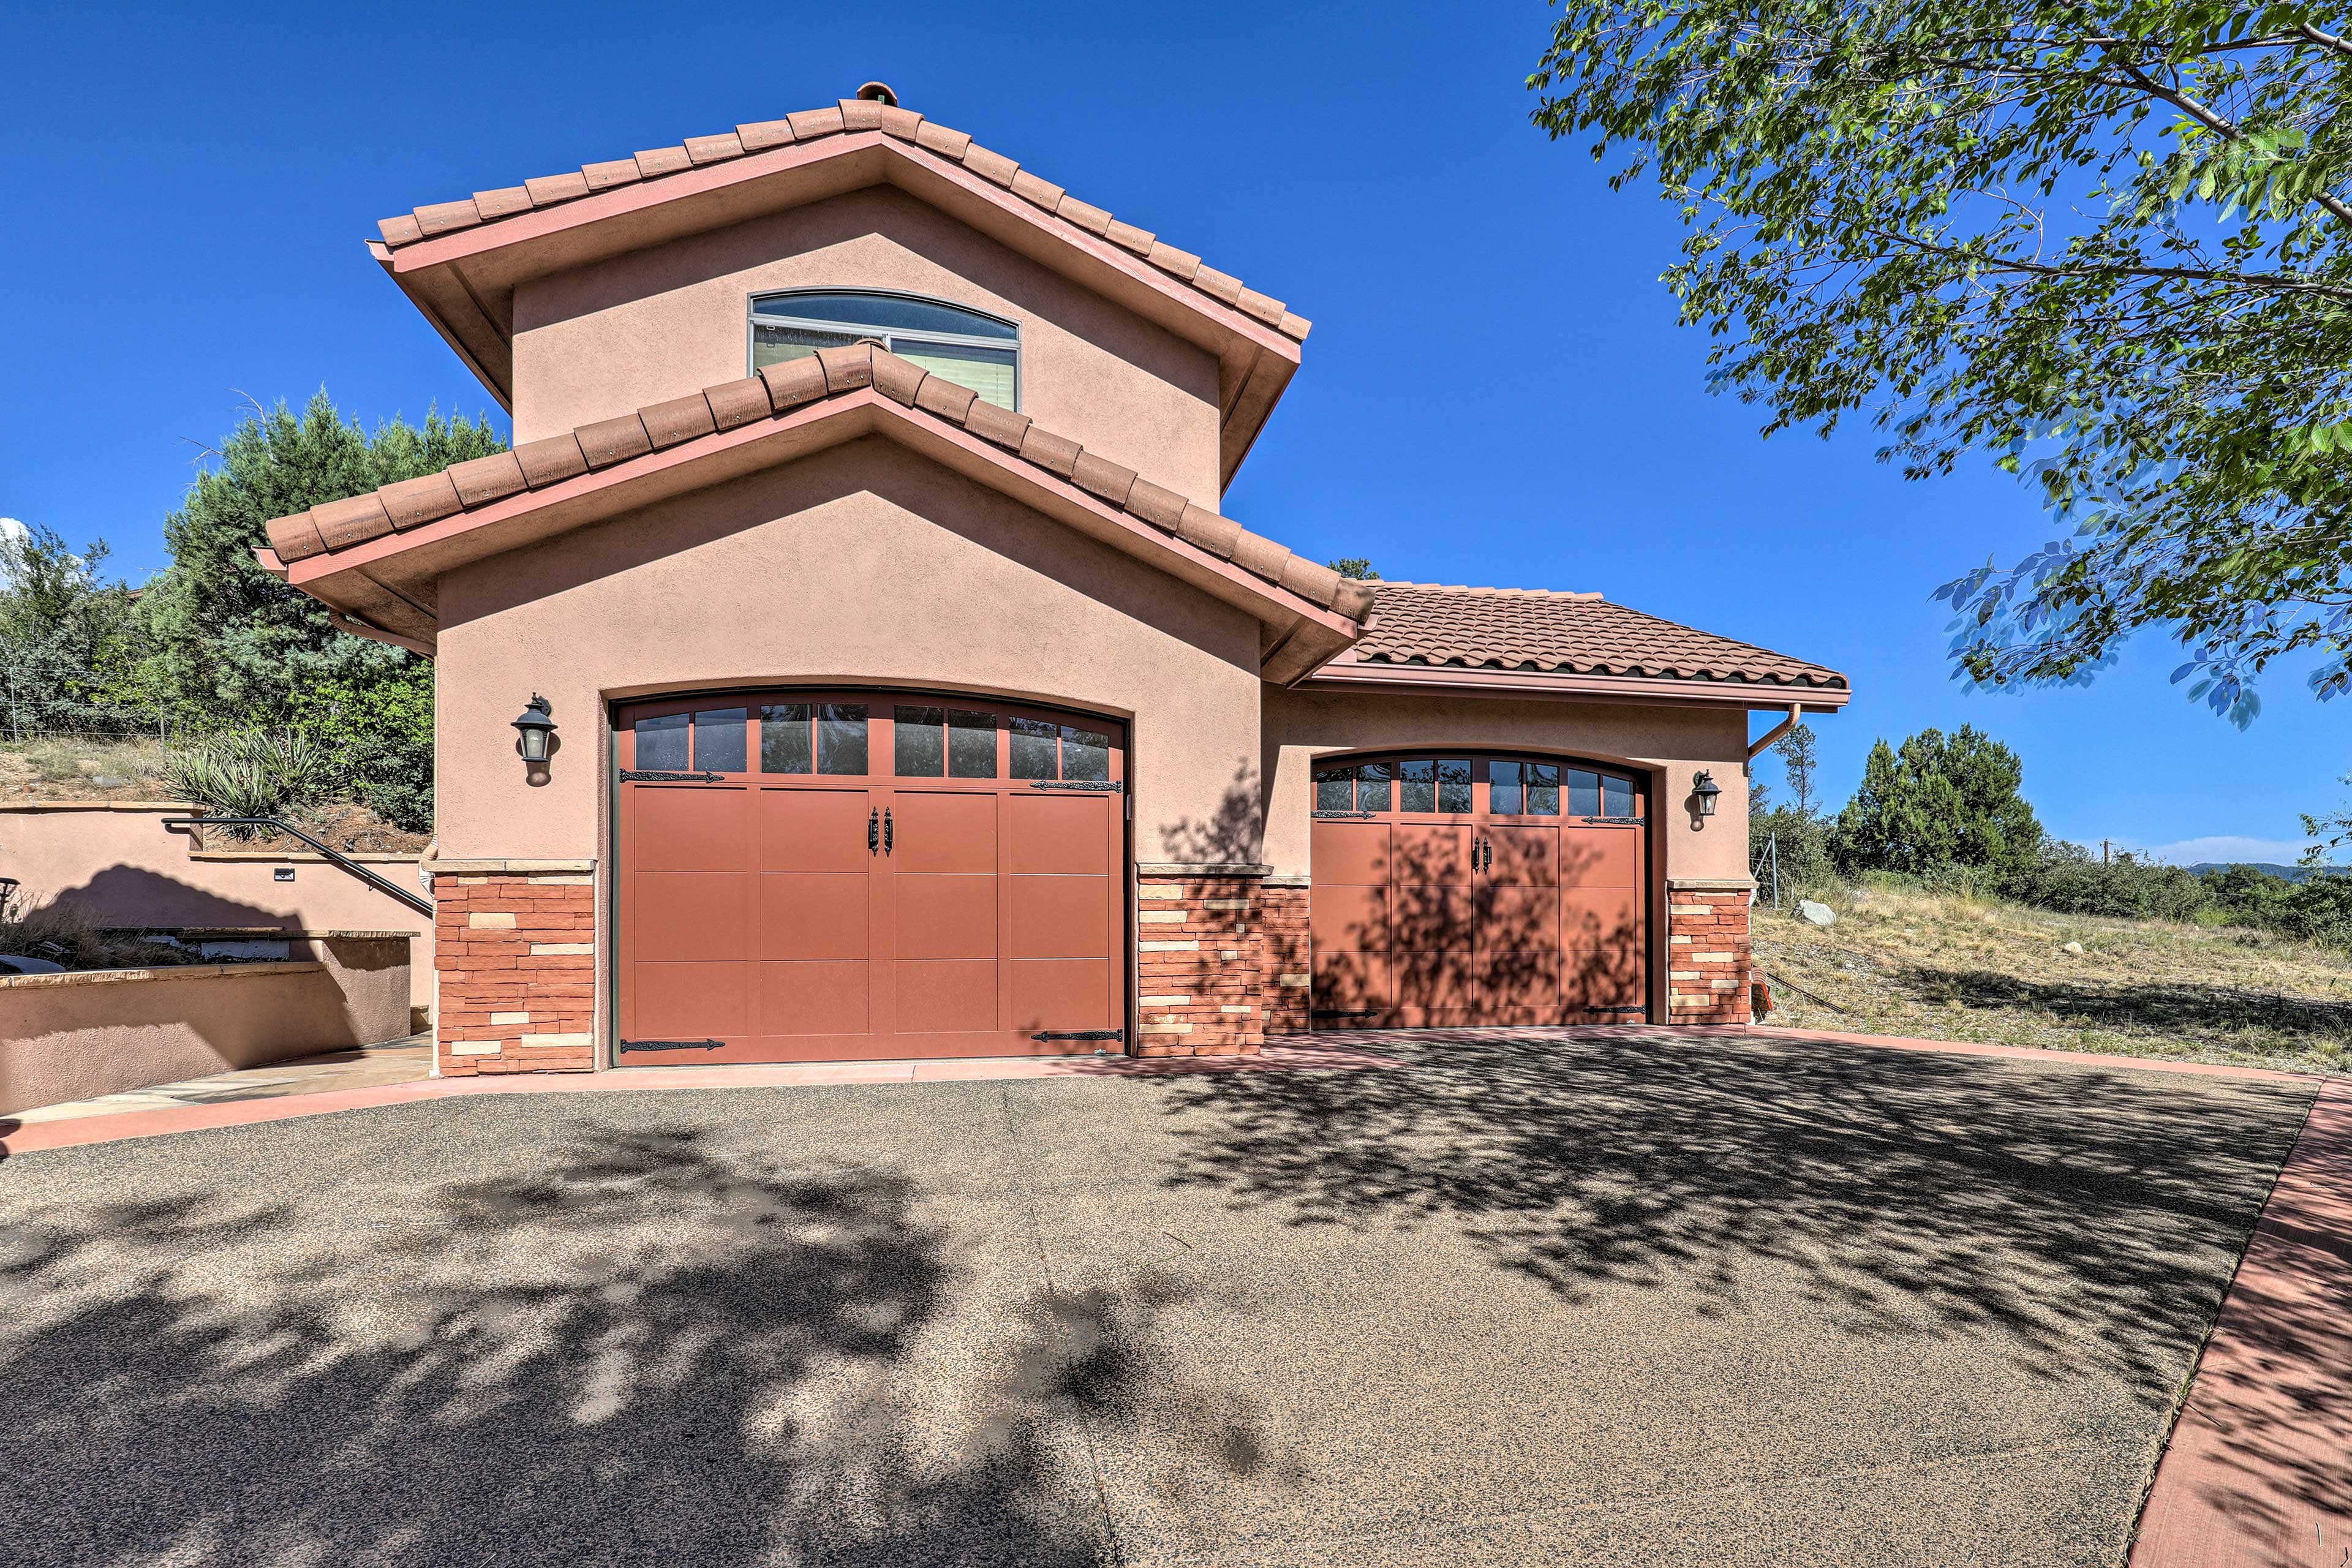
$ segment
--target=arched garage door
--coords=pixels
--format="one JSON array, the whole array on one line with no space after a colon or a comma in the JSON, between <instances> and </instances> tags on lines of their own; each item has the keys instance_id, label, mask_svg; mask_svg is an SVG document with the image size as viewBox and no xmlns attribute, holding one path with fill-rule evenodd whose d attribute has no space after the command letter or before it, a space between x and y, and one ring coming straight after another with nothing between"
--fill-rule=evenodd
<instances>
[{"instance_id":1,"label":"arched garage door","mask_svg":"<svg viewBox=\"0 0 2352 1568\"><path fill-rule=\"evenodd\" d=\"M629 705L619 710L617 1005L622 1065L1116 1052L1123 1048L1123 732L1106 721L959 698L847 692L767 692Z\"/></svg>"},{"instance_id":2,"label":"arched garage door","mask_svg":"<svg viewBox=\"0 0 2352 1568\"><path fill-rule=\"evenodd\" d=\"M1313 1023L1317 1029L1640 1022L1647 1011L1646 780L1635 773L1553 758L1426 752L1330 761L1316 767L1312 900Z\"/></svg>"}]
</instances>

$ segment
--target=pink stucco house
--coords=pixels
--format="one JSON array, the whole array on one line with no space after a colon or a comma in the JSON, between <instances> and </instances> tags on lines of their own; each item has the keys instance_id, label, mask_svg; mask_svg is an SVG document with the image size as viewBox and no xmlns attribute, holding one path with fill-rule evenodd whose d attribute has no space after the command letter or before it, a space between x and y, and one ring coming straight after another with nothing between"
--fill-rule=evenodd
<instances>
[{"instance_id":1,"label":"pink stucco house","mask_svg":"<svg viewBox=\"0 0 2352 1568\"><path fill-rule=\"evenodd\" d=\"M1367 1027L1746 1020L1748 1007L1745 822L1750 713L1835 710L1850 697L1839 673L1579 593L1349 581L1220 511L1223 494L1301 364L1310 322L1270 296L867 86L854 99L386 219L375 259L513 416L515 450L270 522L263 564L331 607L347 628L434 657L439 711L436 858L440 1071L586 1070L652 1064L1080 1052L1247 1053L1271 1037Z\"/></svg>"}]
</instances>

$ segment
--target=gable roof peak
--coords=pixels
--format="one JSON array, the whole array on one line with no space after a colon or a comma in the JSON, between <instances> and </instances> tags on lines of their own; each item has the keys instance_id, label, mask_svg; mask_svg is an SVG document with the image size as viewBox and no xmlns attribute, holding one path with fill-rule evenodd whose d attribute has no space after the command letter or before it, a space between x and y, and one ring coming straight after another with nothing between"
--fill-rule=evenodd
<instances>
[{"instance_id":1,"label":"gable roof peak","mask_svg":"<svg viewBox=\"0 0 2352 1568\"><path fill-rule=\"evenodd\" d=\"M1304 342L1312 324L1278 300L1245 286L1240 279L1208 266L1197 256L1079 198L959 132L902 107L887 84L870 80L831 106L786 113L782 118L736 125L731 131L684 139L678 145L640 151L631 157L585 164L574 172L530 178L518 185L478 192L459 200L423 205L379 222L383 245L393 253L440 236L488 226L626 186L657 183L696 170L829 138L877 134L919 156L959 166L1072 228L1116 246L1208 300L1245 315L1295 342Z\"/></svg>"}]
</instances>

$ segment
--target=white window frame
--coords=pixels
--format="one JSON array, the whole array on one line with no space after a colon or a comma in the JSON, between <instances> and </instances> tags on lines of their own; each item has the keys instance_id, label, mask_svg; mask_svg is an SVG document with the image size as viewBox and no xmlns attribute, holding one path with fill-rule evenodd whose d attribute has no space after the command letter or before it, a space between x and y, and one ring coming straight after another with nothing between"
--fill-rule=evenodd
<instances>
[{"instance_id":1,"label":"white window frame","mask_svg":"<svg viewBox=\"0 0 2352 1568\"><path fill-rule=\"evenodd\" d=\"M892 338L902 335L910 340L1010 352L1013 355L1013 412L1019 412L1023 398L1023 358L1019 322L959 302L897 290L845 288L809 288L747 296L746 357L747 374L756 374L756 329L761 325L782 326L823 332L877 338L895 353ZM920 330L903 330L793 316L762 306L805 295L854 296L879 299L898 299L980 316L1002 322L1013 330L1010 339Z\"/></svg>"}]
</instances>

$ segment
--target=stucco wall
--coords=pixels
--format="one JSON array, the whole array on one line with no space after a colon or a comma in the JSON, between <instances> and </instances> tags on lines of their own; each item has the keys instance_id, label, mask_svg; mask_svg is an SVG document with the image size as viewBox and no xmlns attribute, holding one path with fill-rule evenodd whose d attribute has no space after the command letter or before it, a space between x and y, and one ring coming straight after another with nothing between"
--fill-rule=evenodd
<instances>
[{"instance_id":1,"label":"stucco wall","mask_svg":"<svg viewBox=\"0 0 2352 1568\"><path fill-rule=\"evenodd\" d=\"M1652 841L1664 851L1667 878L1736 878L1747 875L1747 716L1742 710L1610 703L1567 703L1418 694L1328 694L1268 689L1264 704L1268 814L1263 857L1281 874L1310 871L1313 759L1331 752L1427 745L1557 752L1657 770L1661 784L1651 804ZM1696 773L1707 769L1722 790L1717 815L1696 827L1685 804Z\"/></svg>"},{"instance_id":2,"label":"stucco wall","mask_svg":"<svg viewBox=\"0 0 2352 1568\"><path fill-rule=\"evenodd\" d=\"M1090 709L1129 720L1136 850L1143 859L1186 858L1255 777L1259 723L1258 622L1238 611L883 439L866 439L456 572L441 581L436 735L438 854L445 859L602 859L604 852L604 700L662 691L761 684L877 685L986 692ZM542 785L529 784L509 724L534 689L551 700L561 744Z\"/></svg>"},{"instance_id":3,"label":"stucco wall","mask_svg":"<svg viewBox=\"0 0 2352 1568\"><path fill-rule=\"evenodd\" d=\"M290 962L0 978L0 1114L402 1037L408 1034L409 939L396 934L321 938L307 945L314 956Z\"/></svg>"},{"instance_id":4,"label":"stucco wall","mask_svg":"<svg viewBox=\"0 0 2352 1568\"><path fill-rule=\"evenodd\" d=\"M929 296L981 309L1021 323L1022 410L1044 426L1215 510L1220 503L1218 370L1213 357L891 187L876 187L522 284L515 293L513 433L519 444L748 374L748 299L757 291L811 287L881 289Z\"/></svg>"},{"instance_id":5,"label":"stucco wall","mask_svg":"<svg viewBox=\"0 0 2352 1568\"><path fill-rule=\"evenodd\" d=\"M68 904L101 927L271 927L291 931L394 929L415 933L412 1002L420 1007L431 1004L432 921L321 858L307 853L249 858L215 858L193 851L189 836L163 827L163 819L200 810L184 804L89 803L0 804L0 875L20 879L19 907ZM370 868L402 887L418 888L415 858L368 858ZM279 868L293 869L292 883L274 879Z\"/></svg>"}]
</instances>

